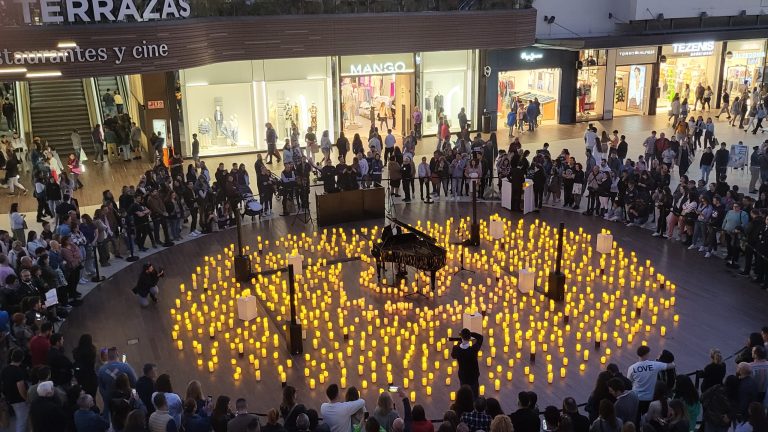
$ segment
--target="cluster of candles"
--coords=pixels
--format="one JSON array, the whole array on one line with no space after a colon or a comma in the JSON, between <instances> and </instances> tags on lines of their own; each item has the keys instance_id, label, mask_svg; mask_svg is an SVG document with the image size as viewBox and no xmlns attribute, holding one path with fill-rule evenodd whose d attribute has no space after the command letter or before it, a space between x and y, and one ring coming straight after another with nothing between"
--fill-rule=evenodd
<instances>
[{"instance_id":1,"label":"cluster of candles","mask_svg":"<svg viewBox=\"0 0 768 432\"><path fill-rule=\"evenodd\" d=\"M380 236L380 228L343 230L336 228L311 234L289 235L272 242L258 238L254 251L247 247L256 276L244 287L234 279L233 262L234 247L230 245L219 255L207 256L191 276L191 283L179 285L180 294L170 312L173 323L172 339L179 351L193 353L198 368L212 372L229 371L236 383L247 376L289 382L304 381L311 391L329 382L375 390L394 383L409 391L412 401L416 399L414 388L421 389L419 398L457 387L456 365L449 355L454 343L447 340L461 329L465 314L481 313L485 340L481 354L481 394L492 386L495 392L516 378L530 384L542 379L551 384L572 374L585 373L588 367L603 368L618 348L645 343L645 338L666 336L668 325L677 325L675 285L656 271L649 261L641 262L636 255L615 245L607 255L594 252L591 235L580 230L565 232L562 270L566 276L565 302L557 303L544 296L548 275L556 260L557 229L538 220L528 225L502 218L505 235L500 241L491 238L487 222L480 223L482 247L464 250L463 265L476 273L454 277L462 259L459 232L468 232L468 219L420 223L415 226L436 239L447 251L448 265L437 273L437 291L430 292L428 274L419 274L410 282L394 288L378 281L370 249ZM286 268L288 255L303 255L303 267L296 275L297 321L303 325L304 355L296 357L289 356L283 324L290 318ZM260 304L260 316L250 321L238 320L237 298L253 294ZM537 290L524 295L517 290L519 268L535 272ZM430 300L404 301L403 294L416 291L429 294Z\"/></svg>"}]
</instances>

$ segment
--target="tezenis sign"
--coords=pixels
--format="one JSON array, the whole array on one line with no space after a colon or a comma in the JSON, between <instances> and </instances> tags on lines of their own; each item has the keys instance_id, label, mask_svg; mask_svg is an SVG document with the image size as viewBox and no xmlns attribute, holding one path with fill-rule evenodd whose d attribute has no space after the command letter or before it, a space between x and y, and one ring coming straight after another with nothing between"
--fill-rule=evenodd
<instances>
[{"instance_id":1,"label":"tezenis sign","mask_svg":"<svg viewBox=\"0 0 768 432\"><path fill-rule=\"evenodd\" d=\"M32 13L33 5L40 10L40 18L42 22L55 24L69 22L114 22L137 21L151 21L156 20L186 18L190 16L190 5L188 0L149 0L143 1L140 10L133 0L15 0L15 2L21 4L23 17L26 24L34 24Z\"/></svg>"}]
</instances>

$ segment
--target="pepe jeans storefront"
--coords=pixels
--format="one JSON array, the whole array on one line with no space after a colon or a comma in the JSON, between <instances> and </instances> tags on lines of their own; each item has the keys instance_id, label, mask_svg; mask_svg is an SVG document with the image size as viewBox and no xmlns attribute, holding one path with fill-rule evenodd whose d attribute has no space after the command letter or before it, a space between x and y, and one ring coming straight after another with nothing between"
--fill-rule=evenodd
<instances>
[{"instance_id":1,"label":"pepe jeans storefront","mask_svg":"<svg viewBox=\"0 0 768 432\"><path fill-rule=\"evenodd\" d=\"M544 124L561 124L574 123L576 116L575 106L577 82L576 66L579 53L574 51L528 48L524 49L490 50L486 52L484 69L486 102L484 108L488 112L492 113L490 129L495 130L504 127L513 99L518 98L525 103L537 99L541 105L541 119Z\"/></svg>"}]
</instances>

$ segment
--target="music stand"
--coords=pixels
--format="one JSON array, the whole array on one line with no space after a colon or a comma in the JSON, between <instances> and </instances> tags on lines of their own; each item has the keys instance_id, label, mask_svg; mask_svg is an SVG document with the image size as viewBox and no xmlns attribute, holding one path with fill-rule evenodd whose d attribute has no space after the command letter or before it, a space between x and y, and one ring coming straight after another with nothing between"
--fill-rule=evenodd
<instances>
[{"instance_id":1,"label":"music stand","mask_svg":"<svg viewBox=\"0 0 768 432\"><path fill-rule=\"evenodd\" d=\"M458 270L452 274L455 276L462 272L475 273L475 271L467 268L464 265L464 258L466 246L472 246L472 239L465 239L465 240L451 244L455 245L460 247L461 251L460 260L460 266ZM457 230L457 236L458 234L458 228Z\"/></svg>"},{"instance_id":2,"label":"music stand","mask_svg":"<svg viewBox=\"0 0 768 432\"><path fill-rule=\"evenodd\" d=\"M396 209L394 205L393 195L391 193L391 187L388 183L386 190L386 198L388 201L387 207L385 212L385 218L393 219L397 219Z\"/></svg>"},{"instance_id":3,"label":"music stand","mask_svg":"<svg viewBox=\"0 0 768 432\"><path fill-rule=\"evenodd\" d=\"M314 224L310 209L309 208L309 196L307 196L306 208L301 207L301 196L299 196L299 200L300 204L299 210L294 216L293 221L291 225L292 227L297 221L301 221L304 225L311 224L314 229ZM308 189L310 187L304 186Z\"/></svg>"}]
</instances>

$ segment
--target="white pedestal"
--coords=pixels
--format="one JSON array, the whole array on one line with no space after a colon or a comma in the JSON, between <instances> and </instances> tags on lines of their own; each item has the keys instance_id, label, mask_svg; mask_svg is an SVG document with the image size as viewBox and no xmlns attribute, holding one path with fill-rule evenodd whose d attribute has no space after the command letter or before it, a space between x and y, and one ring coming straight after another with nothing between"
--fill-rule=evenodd
<instances>
[{"instance_id":1,"label":"white pedestal","mask_svg":"<svg viewBox=\"0 0 768 432\"><path fill-rule=\"evenodd\" d=\"M257 299L253 296L245 296L237 299L237 310L239 319L245 321L249 321L253 319L257 316Z\"/></svg>"},{"instance_id":2,"label":"white pedestal","mask_svg":"<svg viewBox=\"0 0 768 432\"><path fill-rule=\"evenodd\" d=\"M525 179L523 186L523 215L534 211L535 209L534 193L533 188L533 180L529 179Z\"/></svg>"},{"instance_id":3,"label":"white pedestal","mask_svg":"<svg viewBox=\"0 0 768 432\"><path fill-rule=\"evenodd\" d=\"M519 270L518 284L518 288L520 292L526 294L534 290L536 273L527 269Z\"/></svg>"},{"instance_id":4,"label":"white pedestal","mask_svg":"<svg viewBox=\"0 0 768 432\"><path fill-rule=\"evenodd\" d=\"M497 218L491 218L489 222L489 233L492 238L496 240L503 238L505 234L504 223L501 219Z\"/></svg>"},{"instance_id":5,"label":"white pedestal","mask_svg":"<svg viewBox=\"0 0 768 432\"><path fill-rule=\"evenodd\" d=\"M604 233L599 233L597 236L597 241L596 248L599 253L604 254L609 254L613 248L613 235Z\"/></svg>"},{"instance_id":6,"label":"white pedestal","mask_svg":"<svg viewBox=\"0 0 768 432\"><path fill-rule=\"evenodd\" d=\"M301 254L287 255L287 265L293 265L294 275L303 274L303 261L304 257Z\"/></svg>"},{"instance_id":7,"label":"white pedestal","mask_svg":"<svg viewBox=\"0 0 768 432\"><path fill-rule=\"evenodd\" d=\"M512 210L511 196L512 192L511 191L511 184L507 178L503 178L501 185L501 203L502 207L508 210Z\"/></svg>"},{"instance_id":8,"label":"white pedestal","mask_svg":"<svg viewBox=\"0 0 768 432\"><path fill-rule=\"evenodd\" d=\"M480 313L470 314L465 313L463 316L463 328L466 328L475 333L482 334L483 326L483 318Z\"/></svg>"}]
</instances>

